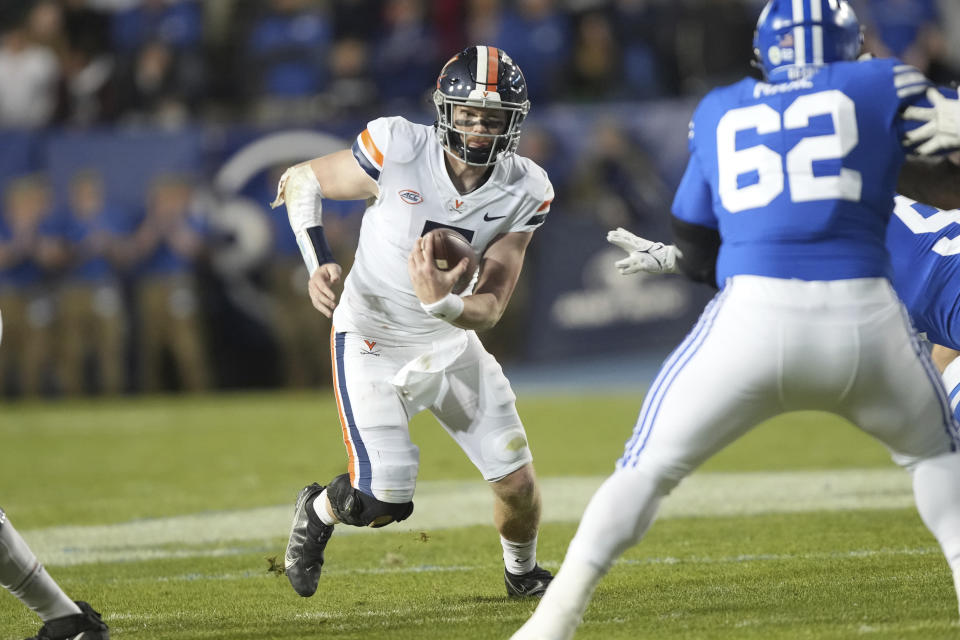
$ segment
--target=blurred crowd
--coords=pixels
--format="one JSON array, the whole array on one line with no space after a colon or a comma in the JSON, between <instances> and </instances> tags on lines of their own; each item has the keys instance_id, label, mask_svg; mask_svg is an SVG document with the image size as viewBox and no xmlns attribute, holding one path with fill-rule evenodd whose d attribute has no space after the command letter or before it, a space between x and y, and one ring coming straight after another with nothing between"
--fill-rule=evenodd
<instances>
[{"instance_id":1,"label":"blurred crowd","mask_svg":"<svg viewBox=\"0 0 960 640\"><path fill-rule=\"evenodd\" d=\"M0 298L5 334L0 356L0 388L30 396L51 392L77 394L94 390L109 393L125 392L129 378L127 351L129 322L136 319L139 388L149 391L160 390L164 349L170 351L184 388L199 391L209 388L210 377L199 317L194 265L205 248L203 219L191 214L192 186L190 178L174 174L158 176L151 185L141 220L131 227L132 217L111 207L104 199L102 177L92 170L78 172L70 181L67 211L54 211L51 184L41 175L29 175L9 180L3 198L4 224L0 229Z\"/></svg>"},{"instance_id":2,"label":"blurred crowd","mask_svg":"<svg viewBox=\"0 0 960 640\"><path fill-rule=\"evenodd\" d=\"M234 0L5 0L0 15L0 127L38 128L54 124L84 127L101 124L130 123L175 127L189 121L315 122L347 113L373 112L423 105L440 65L466 43L489 43L507 50L525 72L534 104L557 101L615 101L651 99L699 92L739 76L751 55L752 30L762 0L272 0L249 2ZM879 54L896 55L936 78L960 66L960 50L945 35L958 20L959 4L948 0L854 0L867 29L869 47Z\"/></svg>"},{"instance_id":3,"label":"blurred crowd","mask_svg":"<svg viewBox=\"0 0 960 640\"><path fill-rule=\"evenodd\" d=\"M601 228L626 227L662 238L674 176L665 175L662 161L617 113L635 103L689 98L750 73L752 31L763 0L329 0L5 0L0 7L0 129L33 132L141 128L172 130L239 123L270 127L315 126L429 109L429 96L442 63L466 43L488 43L504 48L525 71L535 111L549 105L604 108L577 123L589 122L575 149L563 147L570 140L530 118L519 151L547 168L558 191L554 216L588 217ZM255 273L261 297L246 300L266 332L244 334L237 314L217 311L224 284L210 264L221 233L211 225L202 194L209 189L210 176L171 172L154 174L141 204L133 210L112 203L95 162L65 178L65 194L55 193L48 172L0 177L0 299L5 334L0 355L0 396L122 393L176 388L197 391L246 383L317 386L329 377L325 338L330 325L311 309L304 294L306 277L291 233L274 228L273 257ZM959 77L960 40L946 36L960 21L960 3L953 0L855 0L869 50L880 56L896 55L944 84ZM488 343L506 361L522 335L528 266L506 317ZM349 262L362 203L324 220L339 256ZM278 365L258 378L238 380L237 344ZM267 202L281 166L265 175L260 201Z\"/></svg>"}]
</instances>

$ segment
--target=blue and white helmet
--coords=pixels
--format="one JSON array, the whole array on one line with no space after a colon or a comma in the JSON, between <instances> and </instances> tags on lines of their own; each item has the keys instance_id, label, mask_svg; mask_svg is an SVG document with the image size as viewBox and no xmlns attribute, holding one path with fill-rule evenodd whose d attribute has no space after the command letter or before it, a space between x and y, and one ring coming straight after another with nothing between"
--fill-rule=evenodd
<instances>
[{"instance_id":1,"label":"blue and white helmet","mask_svg":"<svg viewBox=\"0 0 960 640\"><path fill-rule=\"evenodd\" d=\"M860 24L852 8L846 0L769 0L759 17L754 37L754 53L757 65L762 69L766 80L770 82L781 82L805 77L817 67L831 62L855 60L859 55L863 40Z\"/></svg>"}]
</instances>

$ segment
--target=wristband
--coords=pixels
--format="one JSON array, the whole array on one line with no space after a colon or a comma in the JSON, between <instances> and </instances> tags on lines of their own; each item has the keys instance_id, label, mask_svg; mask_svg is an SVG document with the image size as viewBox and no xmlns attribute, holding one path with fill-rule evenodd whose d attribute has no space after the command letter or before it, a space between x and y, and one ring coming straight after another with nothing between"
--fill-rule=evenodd
<instances>
[{"instance_id":1,"label":"wristband","mask_svg":"<svg viewBox=\"0 0 960 640\"><path fill-rule=\"evenodd\" d=\"M464 307L464 302L461 297L452 293L448 293L445 297L433 303L428 304L421 302L421 306L426 313L431 316L451 323L458 318L462 314Z\"/></svg>"}]
</instances>

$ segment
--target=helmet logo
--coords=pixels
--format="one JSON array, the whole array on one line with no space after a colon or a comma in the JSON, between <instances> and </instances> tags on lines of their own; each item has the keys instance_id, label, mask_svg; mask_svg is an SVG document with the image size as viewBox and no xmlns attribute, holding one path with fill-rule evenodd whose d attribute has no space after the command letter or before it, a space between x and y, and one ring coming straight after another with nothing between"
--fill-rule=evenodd
<instances>
[{"instance_id":1,"label":"helmet logo","mask_svg":"<svg viewBox=\"0 0 960 640\"><path fill-rule=\"evenodd\" d=\"M399 195L402 200L407 203L413 205L419 204L423 202L423 197L416 191L409 189L405 189L398 192Z\"/></svg>"},{"instance_id":2,"label":"helmet logo","mask_svg":"<svg viewBox=\"0 0 960 640\"><path fill-rule=\"evenodd\" d=\"M780 48L776 46L770 46L767 53L767 56L769 60L773 65L777 65L781 64L782 60Z\"/></svg>"}]
</instances>

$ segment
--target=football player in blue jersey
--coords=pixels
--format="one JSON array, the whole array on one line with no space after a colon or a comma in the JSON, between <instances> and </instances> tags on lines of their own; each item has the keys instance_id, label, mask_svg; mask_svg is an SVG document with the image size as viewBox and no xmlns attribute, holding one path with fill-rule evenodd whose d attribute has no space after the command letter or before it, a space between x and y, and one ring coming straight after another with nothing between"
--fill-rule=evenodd
<instances>
[{"instance_id":1,"label":"football player in blue jersey","mask_svg":"<svg viewBox=\"0 0 960 640\"><path fill-rule=\"evenodd\" d=\"M920 142L919 135L908 141L904 111L913 105L939 110L926 95L930 84L919 72L895 59L857 61L863 36L847 0L770 0L760 15L753 44L765 81L749 79L712 91L699 103L690 126L690 161L673 203L679 269L696 280L719 283L720 290L691 332L667 359L647 393L636 425L615 470L591 499L560 569L530 620L512 637L516 640L571 639L594 589L619 554L638 542L652 523L662 499L703 461L766 419L794 409L833 411L880 440L912 475L918 512L939 542L958 584L960 571L960 435L935 365L920 343L891 284L885 237L898 176L906 157L906 145ZM936 125L924 133L923 144L944 134Z\"/></svg>"},{"instance_id":2,"label":"football player in blue jersey","mask_svg":"<svg viewBox=\"0 0 960 640\"><path fill-rule=\"evenodd\" d=\"M931 163L928 158L911 158L901 172L892 215L887 229L886 246L890 253L894 288L909 313L915 328L932 343L932 359L943 376L955 417L960 420L960 281L960 240L956 238L960 217L960 165L943 158ZM629 254L614 264L623 275L641 272L653 274L678 273L680 253L675 245L667 245L639 237L622 228L608 232L608 240Z\"/></svg>"}]
</instances>

